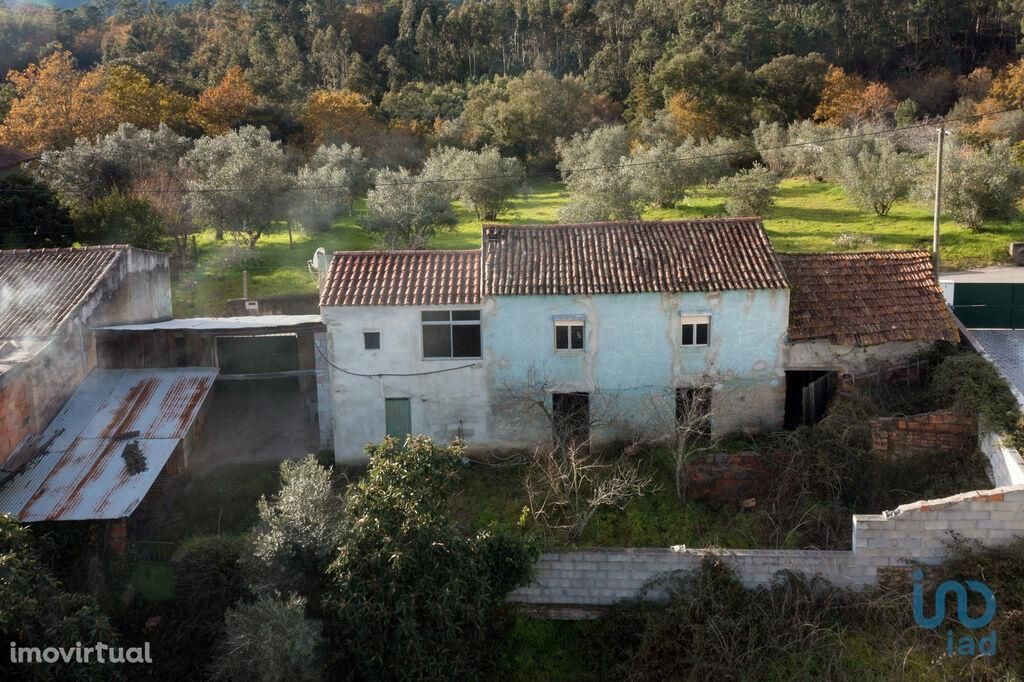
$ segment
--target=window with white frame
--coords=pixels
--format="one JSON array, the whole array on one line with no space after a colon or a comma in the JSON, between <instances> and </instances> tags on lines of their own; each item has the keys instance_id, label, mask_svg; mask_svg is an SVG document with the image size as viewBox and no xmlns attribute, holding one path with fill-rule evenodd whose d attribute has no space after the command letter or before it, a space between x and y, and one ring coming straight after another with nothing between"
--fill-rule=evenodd
<instances>
[{"instance_id":1,"label":"window with white frame","mask_svg":"<svg viewBox=\"0 0 1024 682\"><path fill-rule=\"evenodd\" d=\"M560 351L583 351L585 343L585 321L581 320L556 320L554 322L554 332L555 350Z\"/></svg>"},{"instance_id":2,"label":"window with white frame","mask_svg":"<svg viewBox=\"0 0 1024 682\"><path fill-rule=\"evenodd\" d=\"M710 315L683 315L681 321L681 346L704 346L709 344Z\"/></svg>"},{"instance_id":3,"label":"window with white frame","mask_svg":"<svg viewBox=\"0 0 1024 682\"><path fill-rule=\"evenodd\" d=\"M421 312L423 358L428 359L461 358L481 358L481 318L479 310L452 310L450 311L425 311Z\"/></svg>"}]
</instances>

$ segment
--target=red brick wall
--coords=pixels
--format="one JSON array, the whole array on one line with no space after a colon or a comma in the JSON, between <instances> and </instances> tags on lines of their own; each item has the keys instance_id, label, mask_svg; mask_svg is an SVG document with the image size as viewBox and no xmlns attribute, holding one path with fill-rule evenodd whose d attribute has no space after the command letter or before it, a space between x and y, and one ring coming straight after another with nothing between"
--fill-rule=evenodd
<instances>
[{"instance_id":1,"label":"red brick wall","mask_svg":"<svg viewBox=\"0 0 1024 682\"><path fill-rule=\"evenodd\" d=\"M27 381L24 377L18 377L0 387L0 466L4 462L18 443L32 431L32 421L31 417L33 409L32 400Z\"/></svg>"},{"instance_id":2,"label":"red brick wall","mask_svg":"<svg viewBox=\"0 0 1024 682\"><path fill-rule=\"evenodd\" d=\"M876 454L888 456L896 456L906 454L949 453L962 451L966 447L971 447L975 441L976 424L973 417L958 415L949 410L941 410L933 412L899 417L876 418L871 424L873 449Z\"/></svg>"},{"instance_id":3,"label":"red brick wall","mask_svg":"<svg viewBox=\"0 0 1024 682\"><path fill-rule=\"evenodd\" d=\"M715 453L689 463L686 467L687 480L686 497L694 499L723 503L739 503L748 498L757 498L766 494L770 481L770 471L761 456L753 452L742 452L738 453Z\"/></svg>"}]
</instances>

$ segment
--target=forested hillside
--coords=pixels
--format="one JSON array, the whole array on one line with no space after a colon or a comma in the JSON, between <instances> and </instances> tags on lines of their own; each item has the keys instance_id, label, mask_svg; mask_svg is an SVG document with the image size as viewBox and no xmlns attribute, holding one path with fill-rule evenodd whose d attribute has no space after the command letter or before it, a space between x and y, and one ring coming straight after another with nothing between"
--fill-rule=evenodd
<instances>
[{"instance_id":1,"label":"forested hillside","mask_svg":"<svg viewBox=\"0 0 1024 682\"><path fill-rule=\"evenodd\" d=\"M304 115L316 90L348 90L372 106L371 118L389 126L392 135L437 135L499 145L508 152L552 158L513 128L561 122L562 132L598 121L647 119L672 102L721 134L746 134L760 120L786 121L813 115L828 64L888 85L897 101L913 99L921 115L945 113L959 97L976 94L978 83L956 81L982 67L997 71L1016 56L1024 2L987 0L861 0L772 3L749 0L638 0L583 2L512 0L453 2L418 0L363 1L311 0L198 1L182 5L110 0L63 11L28 5L0 9L0 73L23 69L63 46L80 70L131 66L133 76L150 80L174 112L149 112L176 128L205 127L176 96L195 98L240 66L255 97L238 119L266 125L279 137L296 140L317 124ZM548 83L512 81L534 71L573 79L560 88ZM521 106L538 108L531 122L508 120ZM3 89L4 110L16 95L14 78Z\"/></svg>"},{"instance_id":2,"label":"forested hillside","mask_svg":"<svg viewBox=\"0 0 1024 682\"><path fill-rule=\"evenodd\" d=\"M229 273L232 288L244 268L278 284L284 266L289 292L311 287L301 249L318 244L346 248L423 248L448 242L438 234L460 232L469 246L479 238L479 221L546 219L582 221L699 215L764 215L775 238L787 248L846 249L927 245L936 120L943 116L950 133L943 210L949 220L950 264L986 264L1005 259L1006 242L1020 240L1015 219L1024 187L1024 63L1019 54L1024 1L863 0L768 3L751 0L446 1L406 0L215 0L172 5L125 0L89 3L68 11L26 4L0 7L0 142L33 156L22 172L0 180L0 247L126 242L145 248L173 249L183 270L195 270L180 286ZM288 247L288 258L261 263L269 241ZM892 227L905 219L913 229Z\"/></svg>"}]
</instances>

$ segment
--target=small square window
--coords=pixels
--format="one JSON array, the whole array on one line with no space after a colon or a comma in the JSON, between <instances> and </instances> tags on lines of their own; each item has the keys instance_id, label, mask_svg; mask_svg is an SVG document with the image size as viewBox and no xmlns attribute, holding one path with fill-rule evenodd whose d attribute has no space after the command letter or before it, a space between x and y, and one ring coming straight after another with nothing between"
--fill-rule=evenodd
<instances>
[{"instance_id":1,"label":"small square window","mask_svg":"<svg viewBox=\"0 0 1024 682\"><path fill-rule=\"evenodd\" d=\"M364 342L364 350L380 350L380 332L363 332Z\"/></svg>"},{"instance_id":2,"label":"small square window","mask_svg":"<svg viewBox=\"0 0 1024 682\"><path fill-rule=\"evenodd\" d=\"M681 346L704 346L709 344L709 335L710 317L705 315L697 316L690 315L682 317L681 334Z\"/></svg>"},{"instance_id":3,"label":"small square window","mask_svg":"<svg viewBox=\"0 0 1024 682\"><path fill-rule=\"evenodd\" d=\"M569 321L563 322L555 321L555 349L561 351L584 351L585 329L585 323L581 321Z\"/></svg>"}]
</instances>

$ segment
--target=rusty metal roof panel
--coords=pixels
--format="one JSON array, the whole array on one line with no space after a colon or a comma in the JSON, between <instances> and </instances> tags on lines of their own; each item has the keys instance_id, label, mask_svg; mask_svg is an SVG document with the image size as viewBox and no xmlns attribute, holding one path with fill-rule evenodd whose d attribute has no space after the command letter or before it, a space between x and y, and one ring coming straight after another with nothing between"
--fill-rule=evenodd
<instances>
[{"instance_id":1,"label":"rusty metal roof panel","mask_svg":"<svg viewBox=\"0 0 1024 682\"><path fill-rule=\"evenodd\" d=\"M9 514L22 521L112 519L127 516L137 507L192 424L211 389L218 370L214 368L170 368L164 369L93 370L80 385L64 407L38 439L43 452L0 489L0 513ZM129 442L137 442L147 469L131 474L122 453Z\"/></svg>"}]
</instances>

